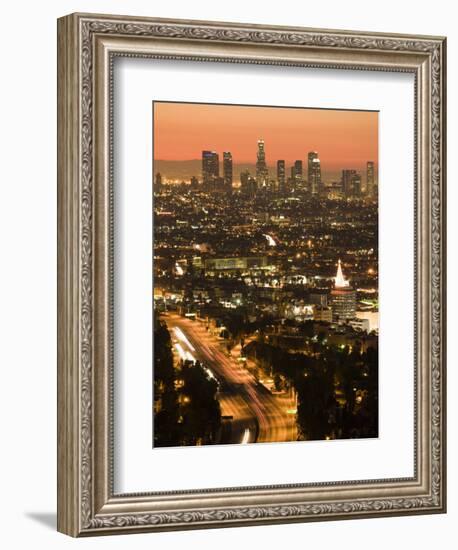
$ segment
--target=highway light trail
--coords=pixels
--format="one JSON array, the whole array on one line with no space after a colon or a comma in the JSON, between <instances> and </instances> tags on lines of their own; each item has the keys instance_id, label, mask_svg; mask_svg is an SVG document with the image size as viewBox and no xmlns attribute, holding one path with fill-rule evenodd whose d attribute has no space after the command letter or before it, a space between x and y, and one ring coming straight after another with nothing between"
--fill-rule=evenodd
<instances>
[{"instance_id":1,"label":"highway light trail","mask_svg":"<svg viewBox=\"0 0 458 550\"><path fill-rule=\"evenodd\" d=\"M245 443L283 441L294 441L297 437L296 433L295 416L287 413L287 409L292 409L294 404L285 398L278 398L261 386L247 369L241 367L236 358L227 356L223 351L220 341L200 324L175 314L168 314L167 323L177 342L173 344L181 359L188 359L190 354L193 360L201 363L208 378L216 380L219 386L219 396L223 416L231 416L232 428L232 434L229 443Z\"/></svg>"},{"instance_id":2,"label":"highway light trail","mask_svg":"<svg viewBox=\"0 0 458 550\"><path fill-rule=\"evenodd\" d=\"M189 341L185 335L179 327L175 327L174 329L175 335L177 338L179 340L184 343L193 351L195 351L195 349Z\"/></svg>"},{"instance_id":3,"label":"highway light trail","mask_svg":"<svg viewBox=\"0 0 458 550\"><path fill-rule=\"evenodd\" d=\"M243 444L247 444L249 443L250 435L250 430L247 428L246 428L243 434L243 435L242 439L240 443Z\"/></svg>"},{"instance_id":4,"label":"highway light trail","mask_svg":"<svg viewBox=\"0 0 458 550\"><path fill-rule=\"evenodd\" d=\"M179 355L181 360L186 361L190 361L195 362L196 360L194 356L189 352L186 349L185 351L181 345L182 344L176 343L174 347L177 351Z\"/></svg>"}]
</instances>

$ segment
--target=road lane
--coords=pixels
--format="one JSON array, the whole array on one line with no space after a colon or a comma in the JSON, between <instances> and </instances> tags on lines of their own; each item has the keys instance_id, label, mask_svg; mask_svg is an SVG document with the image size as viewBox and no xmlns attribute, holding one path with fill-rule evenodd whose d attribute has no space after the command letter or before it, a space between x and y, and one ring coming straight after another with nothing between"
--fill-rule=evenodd
<instances>
[{"instance_id":1,"label":"road lane","mask_svg":"<svg viewBox=\"0 0 458 550\"><path fill-rule=\"evenodd\" d=\"M234 359L226 355L220 348L220 343L217 338L211 335L199 322L188 319L175 314L168 314L162 318L167 324L172 335L185 350L211 370L221 384L221 390L219 396L223 416L233 416L232 431L229 443L270 442L295 441L297 437L295 416L286 412L291 408L291 403L283 397L273 395L263 386L255 381L253 376Z\"/></svg>"}]
</instances>

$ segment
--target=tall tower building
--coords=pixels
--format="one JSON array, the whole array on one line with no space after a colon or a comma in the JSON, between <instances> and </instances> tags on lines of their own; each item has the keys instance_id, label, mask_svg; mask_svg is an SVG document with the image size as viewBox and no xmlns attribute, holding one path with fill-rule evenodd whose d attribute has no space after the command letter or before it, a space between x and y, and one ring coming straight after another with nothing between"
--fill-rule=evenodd
<instances>
[{"instance_id":1,"label":"tall tower building","mask_svg":"<svg viewBox=\"0 0 458 550\"><path fill-rule=\"evenodd\" d=\"M204 150L202 153L202 180L204 185L208 186L213 184L215 179L219 177L219 157L217 153L213 151Z\"/></svg>"},{"instance_id":2,"label":"tall tower building","mask_svg":"<svg viewBox=\"0 0 458 550\"><path fill-rule=\"evenodd\" d=\"M357 173L351 178L353 196L356 197L360 197L362 193L362 179L360 174L358 173Z\"/></svg>"},{"instance_id":3,"label":"tall tower building","mask_svg":"<svg viewBox=\"0 0 458 550\"><path fill-rule=\"evenodd\" d=\"M248 181L250 177L250 172L247 170L243 170L245 171L240 172L240 181L242 193L248 189Z\"/></svg>"},{"instance_id":4,"label":"tall tower building","mask_svg":"<svg viewBox=\"0 0 458 550\"><path fill-rule=\"evenodd\" d=\"M286 183L285 164L285 160L278 160L277 163L277 179L280 192L284 192L286 187Z\"/></svg>"},{"instance_id":5,"label":"tall tower building","mask_svg":"<svg viewBox=\"0 0 458 550\"><path fill-rule=\"evenodd\" d=\"M351 197L359 197L361 194L361 176L356 170L352 169L346 169L342 171L342 193L346 198Z\"/></svg>"},{"instance_id":6,"label":"tall tower building","mask_svg":"<svg viewBox=\"0 0 458 550\"><path fill-rule=\"evenodd\" d=\"M245 195L252 197L256 194L256 182L255 178L251 176L249 171L245 170L240 173L241 192Z\"/></svg>"},{"instance_id":7,"label":"tall tower building","mask_svg":"<svg viewBox=\"0 0 458 550\"><path fill-rule=\"evenodd\" d=\"M294 177L296 189L300 189L302 187L303 179L303 164L301 160L296 160L294 164L294 175L292 174L293 178Z\"/></svg>"},{"instance_id":8,"label":"tall tower building","mask_svg":"<svg viewBox=\"0 0 458 550\"><path fill-rule=\"evenodd\" d=\"M229 152L223 152L223 168L224 186L226 191L232 192L233 176L233 167L232 154Z\"/></svg>"},{"instance_id":9,"label":"tall tower building","mask_svg":"<svg viewBox=\"0 0 458 550\"><path fill-rule=\"evenodd\" d=\"M356 291L350 286L349 282L344 277L340 260L339 258L337 272L334 278L334 287L331 291L330 300L331 302L333 321L347 321L354 318L356 314Z\"/></svg>"},{"instance_id":10,"label":"tall tower building","mask_svg":"<svg viewBox=\"0 0 458 550\"><path fill-rule=\"evenodd\" d=\"M313 151L308 153L308 188L310 193L315 195L321 193L322 189L321 170L321 164L317 151Z\"/></svg>"},{"instance_id":11,"label":"tall tower building","mask_svg":"<svg viewBox=\"0 0 458 550\"><path fill-rule=\"evenodd\" d=\"M350 169L346 169L342 170L342 192L345 197L351 196L351 181L352 177L356 174L356 170Z\"/></svg>"},{"instance_id":12,"label":"tall tower building","mask_svg":"<svg viewBox=\"0 0 458 550\"><path fill-rule=\"evenodd\" d=\"M260 138L257 143L258 147L257 155L256 170L256 177L257 185L258 189L267 186L268 182L268 171L266 162L264 140Z\"/></svg>"},{"instance_id":13,"label":"tall tower building","mask_svg":"<svg viewBox=\"0 0 458 550\"><path fill-rule=\"evenodd\" d=\"M372 161L368 161L367 163L366 178L366 194L370 197L374 197L375 195L375 179L374 162Z\"/></svg>"}]
</instances>

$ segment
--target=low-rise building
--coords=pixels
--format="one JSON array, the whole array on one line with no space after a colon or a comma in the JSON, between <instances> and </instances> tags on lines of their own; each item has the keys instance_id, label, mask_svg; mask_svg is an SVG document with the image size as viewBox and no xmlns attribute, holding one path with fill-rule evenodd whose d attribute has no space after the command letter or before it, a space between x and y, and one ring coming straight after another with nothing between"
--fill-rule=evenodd
<instances>
[{"instance_id":1,"label":"low-rise building","mask_svg":"<svg viewBox=\"0 0 458 550\"><path fill-rule=\"evenodd\" d=\"M370 326L369 319L361 318L355 318L349 320L348 323L354 330L361 331L368 333L370 332Z\"/></svg>"},{"instance_id":2,"label":"low-rise building","mask_svg":"<svg viewBox=\"0 0 458 550\"><path fill-rule=\"evenodd\" d=\"M319 305L315 305L313 309L313 320L316 321L322 321L331 323L333 319L332 316L332 311L331 307Z\"/></svg>"}]
</instances>

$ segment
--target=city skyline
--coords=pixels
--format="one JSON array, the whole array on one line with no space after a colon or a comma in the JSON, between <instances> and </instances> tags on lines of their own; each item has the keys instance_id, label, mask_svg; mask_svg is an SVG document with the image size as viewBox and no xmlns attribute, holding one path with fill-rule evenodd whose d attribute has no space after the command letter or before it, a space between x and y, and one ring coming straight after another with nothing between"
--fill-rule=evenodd
<instances>
[{"instance_id":1,"label":"city skyline","mask_svg":"<svg viewBox=\"0 0 458 550\"><path fill-rule=\"evenodd\" d=\"M322 165L323 177L346 168L363 170L368 160L373 162L377 172L378 144L378 111L353 111L287 107L256 107L232 105L154 102L154 162L188 162L199 161L203 149L219 152L222 158L223 151L231 151L234 166L256 163L257 141L262 138L266 145L265 152L266 164L270 170L274 170L278 160L284 160L289 165L298 160L306 161L309 152L318 150Z\"/></svg>"},{"instance_id":2,"label":"city skyline","mask_svg":"<svg viewBox=\"0 0 458 550\"><path fill-rule=\"evenodd\" d=\"M155 103L155 149L174 156L193 153L195 161L154 161L153 184L154 235L153 254L154 337L153 446L163 447L366 438L378 437L378 241L377 114L318 110ZM328 180L329 164L335 168L337 178ZM180 176L172 178L174 164L180 164ZM249 162L236 164L241 157ZM313 140L302 137L313 133Z\"/></svg>"},{"instance_id":3,"label":"city skyline","mask_svg":"<svg viewBox=\"0 0 458 550\"><path fill-rule=\"evenodd\" d=\"M267 165L264 139L257 139L256 163L244 165L244 169L239 166L238 174L234 168L233 157L231 151L224 151L222 163L219 152L212 150L203 150L199 167L194 160L193 170L189 170L179 177L171 178L169 170L162 171L160 162L155 162L154 181L156 185L168 184L167 185L186 184L186 180L193 190L198 190L200 182L207 191L211 188L222 190L231 193L236 190L250 194L263 190L283 194L303 190L313 196L335 195L336 193L348 198L366 196L373 199L378 192L378 181L376 164L374 160L366 161L365 170L344 168L331 180L323 175L322 165L320 155L317 151L308 151L305 164L301 159L296 159L287 172L286 160L282 159L277 160L275 169ZM200 173L202 182L194 175ZM164 172L170 175L164 177Z\"/></svg>"}]
</instances>

